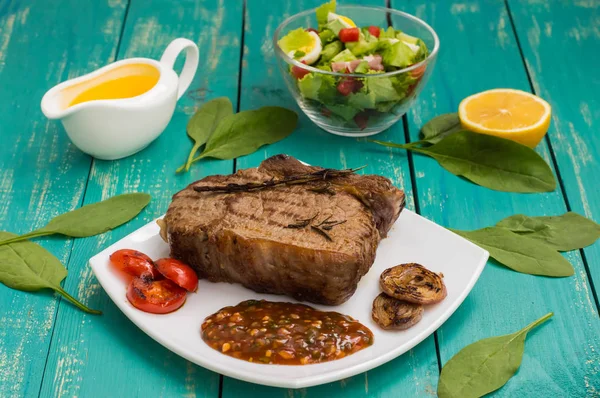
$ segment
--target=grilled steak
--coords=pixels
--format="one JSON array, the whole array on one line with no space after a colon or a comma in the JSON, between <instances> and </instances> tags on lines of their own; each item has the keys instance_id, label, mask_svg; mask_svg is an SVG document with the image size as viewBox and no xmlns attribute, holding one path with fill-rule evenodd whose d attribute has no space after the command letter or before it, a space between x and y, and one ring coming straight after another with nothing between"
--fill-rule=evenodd
<instances>
[{"instance_id":1,"label":"grilled steak","mask_svg":"<svg viewBox=\"0 0 600 398\"><path fill-rule=\"evenodd\" d=\"M192 266L200 276L214 282L235 282L261 293L285 294L300 300L329 305L337 305L346 301L355 291L360 278L366 274L374 261L376 249L381 238L385 236L403 208L405 199L403 191L394 187L389 180L381 176L350 174L331 179L327 184L321 181L295 185L281 185L256 191L228 193L194 191L195 186L218 186L275 181L324 169L305 165L290 156L278 155L265 160L258 168L241 170L231 175L218 175L207 177L190 185L175 195L162 224L162 236L168 240L172 256Z\"/></svg>"}]
</instances>

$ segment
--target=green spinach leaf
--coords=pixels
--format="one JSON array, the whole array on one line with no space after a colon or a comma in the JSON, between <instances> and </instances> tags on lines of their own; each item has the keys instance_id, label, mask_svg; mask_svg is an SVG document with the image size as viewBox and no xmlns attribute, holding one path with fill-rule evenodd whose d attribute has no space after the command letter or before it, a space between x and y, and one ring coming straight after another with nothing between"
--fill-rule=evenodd
<instances>
[{"instance_id":1,"label":"green spinach leaf","mask_svg":"<svg viewBox=\"0 0 600 398\"><path fill-rule=\"evenodd\" d=\"M187 135L195 142L184 165L177 169L177 172L188 171L192 163L194 157L200 148L205 144L220 122L225 117L233 114L233 109L231 101L226 97L219 97L205 103L191 118L187 125Z\"/></svg>"},{"instance_id":2,"label":"green spinach leaf","mask_svg":"<svg viewBox=\"0 0 600 398\"><path fill-rule=\"evenodd\" d=\"M559 253L550 246L536 239L532 239L524 235L520 235L504 228L498 227L490 227L472 231L451 230L488 251L492 257L500 263L518 272L530 274L557 277L572 276L574 272L572 265Z\"/></svg>"},{"instance_id":3,"label":"green spinach leaf","mask_svg":"<svg viewBox=\"0 0 600 398\"><path fill-rule=\"evenodd\" d=\"M497 226L509 229L513 232L518 233L527 233L538 232L549 227L541 221L535 218L520 214L519 214L505 218L495 225Z\"/></svg>"},{"instance_id":4,"label":"green spinach leaf","mask_svg":"<svg viewBox=\"0 0 600 398\"><path fill-rule=\"evenodd\" d=\"M447 114L443 114L432 119L423 126L421 130L422 139L429 143L434 144L440 141L448 135L464 130L461 125L458 113L449 113Z\"/></svg>"},{"instance_id":5,"label":"green spinach leaf","mask_svg":"<svg viewBox=\"0 0 600 398\"><path fill-rule=\"evenodd\" d=\"M90 309L64 291L60 285L61 281L67 276L67 271L57 258L40 246L32 242L26 242L11 243L0 246L0 282L13 289L24 291L37 291L46 288L52 289L63 296L78 308L88 313L101 315L100 311ZM6 241L18 236L7 232L0 232L0 239Z\"/></svg>"},{"instance_id":6,"label":"green spinach leaf","mask_svg":"<svg viewBox=\"0 0 600 398\"><path fill-rule=\"evenodd\" d=\"M538 326L553 316L553 313L549 313L517 332L507 335L487 338L468 345L451 358L444 366L441 372L437 391L440 398L461 398L480 397L500 388L515 374L521 364L526 337L529 331Z\"/></svg>"},{"instance_id":7,"label":"green spinach leaf","mask_svg":"<svg viewBox=\"0 0 600 398\"><path fill-rule=\"evenodd\" d=\"M600 225L593 221L572 211L560 216L529 217L525 215L515 215L502 220L496 226L506 228L514 232L532 239L536 239L545 243L554 249L560 251L567 251L579 249L593 244L600 236Z\"/></svg>"},{"instance_id":8,"label":"green spinach leaf","mask_svg":"<svg viewBox=\"0 0 600 398\"><path fill-rule=\"evenodd\" d=\"M225 117L209 139L204 150L194 161L207 157L222 159L231 159L252 153L262 146L276 142L290 135L296 127L298 117L295 112L281 107L274 107L270 106L254 110L241 112Z\"/></svg>"},{"instance_id":9,"label":"green spinach leaf","mask_svg":"<svg viewBox=\"0 0 600 398\"><path fill-rule=\"evenodd\" d=\"M150 202L151 196L145 193L131 193L116 196L100 202L83 206L77 209L53 218L47 225L42 228L20 236L15 236L10 238L0 239L0 246L19 241L26 240L31 238L56 234L60 234L72 237L86 237L96 235L105 232L125 223L137 216L146 206Z\"/></svg>"},{"instance_id":10,"label":"green spinach leaf","mask_svg":"<svg viewBox=\"0 0 600 398\"><path fill-rule=\"evenodd\" d=\"M556 187L556 181L550 167L535 151L528 147L509 140L487 135L475 133L463 130L447 136L437 143L428 147L420 147L416 145L423 142L404 144L397 144L389 142L372 141L381 145L409 150L429 156L437 160L440 165L455 175L461 176L479 185L498 191L528 193L553 191Z\"/></svg>"}]
</instances>

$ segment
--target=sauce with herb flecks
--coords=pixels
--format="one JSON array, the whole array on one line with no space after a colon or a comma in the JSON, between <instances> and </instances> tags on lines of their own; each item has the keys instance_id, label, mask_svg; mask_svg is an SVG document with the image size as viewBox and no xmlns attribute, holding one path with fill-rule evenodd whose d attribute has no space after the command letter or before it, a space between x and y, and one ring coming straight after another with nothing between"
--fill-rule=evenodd
<instances>
[{"instance_id":1,"label":"sauce with herb flecks","mask_svg":"<svg viewBox=\"0 0 600 398\"><path fill-rule=\"evenodd\" d=\"M206 318L201 327L202 339L212 348L230 356L251 362L268 364L301 365L331 361L350 355L373 344L373 334L368 328L349 316L334 312L320 311L306 305L282 302L273 302L262 300L247 300L235 306L226 307Z\"/></svg>"}]
</instances>

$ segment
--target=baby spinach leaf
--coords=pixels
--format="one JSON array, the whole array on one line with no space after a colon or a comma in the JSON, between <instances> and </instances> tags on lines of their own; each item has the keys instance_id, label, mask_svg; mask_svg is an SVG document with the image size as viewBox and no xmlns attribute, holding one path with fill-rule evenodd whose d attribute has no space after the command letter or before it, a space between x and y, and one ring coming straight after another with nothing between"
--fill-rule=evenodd
<instances>
[{"instance_id":1,"label":"baby spinach leaf","mask_svg":"<svg viewBox=\"0 0 600 398\"><path fill-rule=\"evenodd\" d=\"M569 212L559 216L529 217L525 215L515 215L502 220L496 226L506 228L516 233L521 234L527 237L541 241L558 251L567 251L579 249L593 244L600 236L600 225L593 221L579 214L573 212Z\"/></svg>"},{"instance_id":2,"label":"baby spinach leaf","mask_svg":"<svg viewBox=\"0 0 600 398\"><path fill-rule=\"evenodd\" d=\"M77 209L53 218L47 225L42 228L20 236L15 236L11 238L0 239L0 246L10 243L24 240L36 237L56 234L60 234L72 237L86 237L96 235L105 232L125 223L132 219L142 211L150 201L151 197L145 193L131 193L116 196L100 202L83 206Z\"/></svg>"},{"instance_id":3,"label":"baby spinach leaf","mask_svg":"<svg viewBox=\"0 0 600 398\"><path fill-rule=\"evenodd\" d=\"M517 332L511 334L483 339L467 346L460 351L447 362L442 369L440 376L437 393L440 398L461 398L480 397L500 388L515 374L521 364L526 336L530 330L538 326L553 316L553 313L549 313Z\"/></svg>"},{"instance_id":4,"label":"baby spinach leaf","mask_svg":"<svg viewBox=\"0 0 600 398\"><path fill-rule=\"evenodd\" d=\"M520 214L516 214L518 215L511 216L500 221L496 226L506 228L516 233L529 233L536 232L549 227L541 221L535 218Z\"/></svg>"},{"instance_id":5,"label":"baby spinach leaf","mask_svg":"<svg viewBox=\"0 0 600 398\"><path fill-rule=\"evenodd\" d=\"M90 309L64 291L60 285L61 281L67 276L67 271L57 258L40 246L32 242L25 241L7 244L0 246L0 282L13 289L24 291L37 291L46 288L55 290L78 308L88 313L101 315L100 311ZM7 241L18 236L7 232L0 232L0 239Z\"/></svg>"},{"instance_id":6,"label":"baby spinach leaf","mask_svg":"<svg viewBox=\"0 0 600 398\"><path fill-rule=\"evenodd\" d=\"M177 172L188 171L196 154L201 146L205 144L220 122L225 117L233 114L233 109L231 101L226 97L219 97L207 102L199 108L189 121L187 125L187 135L195 142L184 165L177 169Z\"/></svg>"},{"instance_id":7,"label":"baby spinach leaf","mask_svg":"<svg viewBox=\"0 0 600 398\"><path fill-rule=\"evenodd\" d=\"M224 118L209 139L204 150L194 161L207 157L222 159L231 159L252 153L262 146L276 142L286 137L294 131L298 118L296 112L280 107L269 106L254 110L241 112Z\"/></svg>"},{"instance_id":8,"label":"baby spinach leaf","mask_svg":"<svg viewBox=\"0 0 600 398\"><path fill-rule=\"evenodd\" d=\"M432 119L423 126L421 130L421 133L423 140L429 143L434 144L440 141L448 135L464 130L461 125L458 113L450 113L446 114L443 114Z\"/></svg>"},{"instance_id":9,"label":"baby spinach leaf","mask_svg":"<svg viewBox=\"0 0 600 398\"><path fill-rule=\"evenodd\" d=\"M553 191L556 187L556 181L550 167L535 151L528 147L509 140L463 130L447 136L437 143L428 147L417 147L417 143L397 144L389 142L372 141L381 145L409 150L432 157L437 160L440 165L455 175L461 176L479 185L498 191L528 193Z\"/></svg>"},{"instance_id":10,"label":"baby spinach leaf","mask_svg":"<svg viewBox=\"0 0 600 398\"><path fill-rule=\"evenodd\" d=\"M571 276L574 272L572 265L559 253L550 246L536 239L530 238L526 235L521 235L500 227L490 227L472 231L451 230L488 251L492 257L500 263L518 272L530 274L557 277Z\"/></svg>"}]
</instances>

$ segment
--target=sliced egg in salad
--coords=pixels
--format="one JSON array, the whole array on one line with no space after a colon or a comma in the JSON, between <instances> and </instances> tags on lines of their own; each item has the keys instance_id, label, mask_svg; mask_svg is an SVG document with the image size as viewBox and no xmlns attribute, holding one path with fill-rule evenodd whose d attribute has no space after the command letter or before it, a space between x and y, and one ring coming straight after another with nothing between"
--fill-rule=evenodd
<instances>
[{"instance_id":1,"label":"sliced egg in salad","mask_svg":"<svg viewBox=\"0 0 600 398\"><path fill-rule=\"evenodd\" d=\"M289 52L294 54L289 54L292 58L296 58L298 61L306 63L308 65L310 65L317 61L319 57L322 50L322 46L321 41L317 33L310 31L308 33L313 39L311 44L308 44L294 51ZM305 54L303 55L296 56L297 52Z\"/></svg>"},{"instance_id":2,"label":"sliced egg in salad","mask_svg":"<svg viewBox=\"0 0 600 398\"><path fill-rule=\"evenodd\" d=\"M332 12L328 12L327 18L328 22L338 21L346 28L352 28L356 27L356 24L349 18L345 16L339 15Z\"/></svg>"},{"instance_id":3,"label":"sliced egg in salad","mask_svg":"<svg viewBox=\"0 0 600 398\"><path fill-rule=\"evenodd\" d=\"M301 28L291 32L280 40L278 42L279 47L291 58L293 58L308 65L310 65L317 61L322 50L322 46L321 41L317 33L312 31L307 31Z\"/></svg>"}]
</instances>

